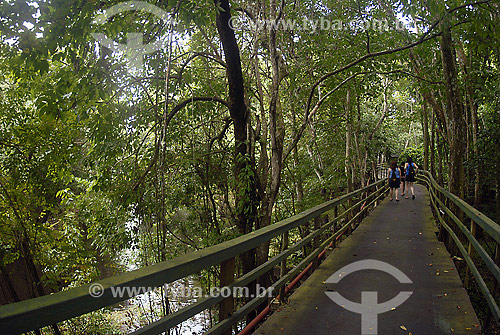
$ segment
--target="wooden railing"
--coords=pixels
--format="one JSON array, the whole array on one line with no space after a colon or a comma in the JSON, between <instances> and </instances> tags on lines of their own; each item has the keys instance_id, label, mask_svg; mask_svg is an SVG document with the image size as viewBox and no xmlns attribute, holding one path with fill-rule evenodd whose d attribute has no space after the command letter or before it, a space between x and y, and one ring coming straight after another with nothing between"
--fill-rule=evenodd
<instances>
[{"instance_id":1,"label":"wooden railing","mask_svg":"<svg viewBox=\"0 0 500 335\"><path fill-rule=\"evenodd\" d=\"M470 273L472 273L476 283L488 305L491 316L499 324L500 314L499 308L495 300L495 293L498 287L500 280L500 269L498 265L500 258L499 250L500 240L500 226L485 215L468 204L462 199L446 190L437 183L429 172L420 170L417 176L417 180L427 186L429 190L432 210L437 222L440 227L440 239L445 241L449 250L456 246L466 262L466 267L464 279L464 285L467 289ZM477 226L481 227L483 232L494 241L494 254L492 257L485 249L485 242L481 243L476 235ZM489 270L488 276L493 276L493 280L490 280L491 291L484 277L473 260L473 251L475 251L487 268L481 267L483 274ZM466 245L464 245L457 234L461 234L461 236L466 238Z\"/></svg>"},{"instance_id":2,"label":"wooden railing","mask_svg":"<svg viewBox=\"0 0 500 335\"><path fill-rule=\"evenodd\" d=\"M220 284L229 288L246 286L282 263L291 255L308 245L312 250L295 266L288 272L282 271L280 278L267 289L275 296L279 293L281 288L312 262L317 263L318 255L330 245L334 244L345 232L349 233L385 195L387 190L385 180L380 180L365 187L319 205L289 218L250 233L216 245L157 264L57 293L7 305L0 306L0 328L3 334L16 334L34 330L85 314L130 298L130 296L114 296L112 288L134 288L157 287L197 273L213 266L221 266L221 274L225 274L226 282ZM289 232L313 221L312 230L308 235L246 274L234 280L234 260L241 254L279 237L286 240L284 245L288 245ZM136 331L132 334L158 334L172 328L199 313L219 303L226 309L233 307L232 298L224 298L219 295L198 299L198 301ZM235 311L229 311L229 317L222 320L209 330L206 334L227 334L236 323L269 299L267 296L258 296ZM96 299L89 292L90 287L96 283L102 286L102 295Z\"/></svg>"}]
</instances>

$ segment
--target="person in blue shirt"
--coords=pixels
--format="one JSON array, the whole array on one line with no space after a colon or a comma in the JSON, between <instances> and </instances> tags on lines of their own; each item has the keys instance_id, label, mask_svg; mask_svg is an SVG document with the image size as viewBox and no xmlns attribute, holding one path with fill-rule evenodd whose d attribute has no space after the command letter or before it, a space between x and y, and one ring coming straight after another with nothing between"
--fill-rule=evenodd
<instances>
[{"instance_id":1,"label":"person in blue shirt","mask_svg":"<svg viewBox=\"0 0 500 335\"><path fill-rule=\"evenodd\" d=\"M418 167L414 162L413 164L412 158L409 156L405 165L405 172L406 190L406 194L407 194L405 198L408 199L408 188L410 188L412 196L412 199L416 199L415 198L413 183L415 182L415 178Z\"/></svg>"},{"instance_id":2,"label":"person in blue shirt","mask_svg":"<svg viewBox=\"0 0 500 335\"><path fill-rule=\"evenodd\" d=\"M391 166L388 170L388 176L390 191L390 201L393 201L393 195L395 192L395 197L396 201L399 201L398 196L398 190L400 186L400 182L401 172L395 161L391 162Z\"/></svg>"}]
</instances>

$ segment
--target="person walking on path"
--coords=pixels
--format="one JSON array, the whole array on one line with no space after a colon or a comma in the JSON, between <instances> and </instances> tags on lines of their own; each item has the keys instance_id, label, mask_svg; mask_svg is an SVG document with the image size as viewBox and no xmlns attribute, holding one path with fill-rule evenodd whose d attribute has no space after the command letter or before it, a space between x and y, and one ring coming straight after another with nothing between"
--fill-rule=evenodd
<instances>
[{"instance_id":1,"label":"person walking on path","mask_svg":"<svg viewBox=\"0 0 500 335\"><path fill-rule=\"evenodd\" d=\"M388 176L390 191L390 201L394 200L393 199L393 193L395 193L395 197L396 201L399 201L398 196L398 190L400 186L400 182L401 172L395 161L391 162L391 166L388 170Z\"/></svg>"},{"instance_id":2,"label":"person walking on path","mask_svg":"<svg viewBox=\"0 0 500 335\"><path fill-rule=\"evenodd\" d=\"M415 182L415 177L418 167L414 162L413 164L412 158L409 156L405 165L405 172L406 190L406 194L407 194L405 198L408 199L408 188L410 188L412 196L412 199L415 199L413 183Z\"/></svg>"},{"instance_id":3,"label":"person walking on path","mask_svg":"<svg viewBox=\"0 0 500 335\"><path fill-rule=\"evenodd\" d=\"M401 195L402 197L405 196L405 188L406 190L405 185L406 185L405 182L405 175L403 172L401 175L401 184L402 190ZM404 171L404 165L402 162L400 166L400 171Z\"/></svg>"}]
</instances>

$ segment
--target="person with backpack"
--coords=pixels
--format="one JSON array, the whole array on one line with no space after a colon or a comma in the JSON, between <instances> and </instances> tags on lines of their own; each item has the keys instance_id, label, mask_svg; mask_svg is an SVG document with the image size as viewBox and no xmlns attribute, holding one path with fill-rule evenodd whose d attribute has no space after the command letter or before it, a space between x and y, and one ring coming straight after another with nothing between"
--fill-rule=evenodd
<instances>
[{"instance_id":1,"label":"person with backpack","mask_svg":"<svg viewBox=\"0 0 500 335\"><path fill-rule=\"evenodd\" d=\"M418 167L415 163L412 162L412 158L409 156L405 165L405 174L406 188L408 194L408 189L409 187L412 195L412 199L415 199L413 183L415 182L415 178ZM406 199L409 199L408 195L407 193Z\"/></svg>"},{"instance_id":2,"label":"person with backpack","mask_svg":"<svg viewBox=\"0 0 500 335\"><path fill-rule=\"evenodd\" d=\"M405 174L401 174L401 185L402 189L401 196L405 196ZM400 171L404 171L404 163L402 162L400 166Z\"/></svg>"},{"instance_id":3,"label":"person with backpack","mask_svg":"<svg viewBox=\"0 0 500 335\"><path fill-rule=\"evenodd\" d=\"M399 201L398 196L398 190L400 186L400 182L401 172L395 161L391 162L391 166L388 170L388 176L390 191L390 201L393 201L393 195L395 192L395 197L396 201Z\"/></svg>"}]
</instances>

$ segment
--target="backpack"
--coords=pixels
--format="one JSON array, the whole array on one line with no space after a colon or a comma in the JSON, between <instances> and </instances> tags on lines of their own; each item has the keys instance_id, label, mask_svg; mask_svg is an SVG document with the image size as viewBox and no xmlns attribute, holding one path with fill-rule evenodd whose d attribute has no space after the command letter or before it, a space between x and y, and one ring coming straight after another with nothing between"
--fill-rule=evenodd
<instances>
[{"instance_id":1,"label":"backpack","mask_svg":"<svg viewBox=\"0 0 500 335\"><path fill-rule=\"evenodd\" d=\"M397 180L398 176L397 176L398 174L397 167L396 170L392 170L391 168L391 177L392 181L396 182L395 181Z\"/></svg>"},{"instance_id":2,"label":"backpack","mask_svg":"<svg viewBox=\"0 0 500 335\"><path fill-rule=\"evenodd\" d=\"M413 176L415 175L414 164L415 163L410 163L408 167L408 174L409 176Z\"/></svg>"}]
</instances>

